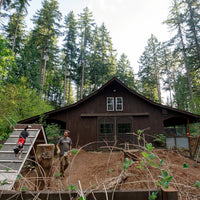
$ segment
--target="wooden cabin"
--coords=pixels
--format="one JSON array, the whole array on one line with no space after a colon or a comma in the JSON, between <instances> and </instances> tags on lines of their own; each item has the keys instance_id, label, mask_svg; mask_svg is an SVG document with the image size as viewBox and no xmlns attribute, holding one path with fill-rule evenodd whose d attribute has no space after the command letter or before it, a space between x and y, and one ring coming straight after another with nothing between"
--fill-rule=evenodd
<instances>
[{"instance_id":1,"label":"wooden cabin","mask_svg":"<svg viewBox=\"0 0 200 200\"><path fill-rule=\"evenodd\" d=\"M122 145L126 143L137 143L137 137L127 133L137 132L137 130L145 130L144 133L148 135L145 139L152 141L155 134L163 133L166 127L174 127L178 125L183 125L187 131L190 131L189 124L192 123L200 122L200 115L193 114L156 103L146 98L128 87L119 80L114 77L99 89L76 103L45 113L47 124L54 123L59 124L61 128L70 130L70 136L72 139L74 146L82 146L86 145L89 149L96 149L100 146L117 143L117 145ZM21 121L18 123L35 123L39 121L40 116L35 116Z\"/></svg>"}]
</instances>

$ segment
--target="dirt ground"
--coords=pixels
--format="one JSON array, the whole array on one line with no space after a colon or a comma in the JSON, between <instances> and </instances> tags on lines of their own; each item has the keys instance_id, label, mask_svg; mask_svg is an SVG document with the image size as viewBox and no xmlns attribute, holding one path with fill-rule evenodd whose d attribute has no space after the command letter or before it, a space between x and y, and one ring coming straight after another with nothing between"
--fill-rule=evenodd
<instances>
[{"instance_id":1,"label":"dirt ground","mask_svg":"<svg viewBox=\"0 0 200 200\"><path fill-rule=\"evenodd\" d=\"M139 160L132 163L124 173L123 169L124 157L124 153L119 151L93 152L87 152L82 150L70 158L70 164L67 170L66 169L64 180L59 175L59 158L55 155L53 166L53 176L48 179L48 190L55 191L69 190L69 188L78 190L82 189L86 194L93 190L118 189L125 190L159 188L155 183L161 180L161 170L167 171L169 176L174 176L169 185L178 191L179 199L185 199L200 200L200 189L195 186L196 181L200 181L200 162L195 169L194 164L194 160L193 160L181 155L175 151L163 149L154 149L153 152L157 157L152 161L158 165L163 158L164 161L160 168L153 167L148 161L144 161L145 160L141 150L137 150L134 154ZM34 178L37 177L36 170L24 169L22 173L23 179L19 180L16 185L16 189L21 190L21 188L25 186L27 190L36 190L34 182ZM141 165L142 160L146 163L145 166L142 170L137 167ZM183 163L189 164L188 168L183 168Z\"/></svg>"}]
</instances>

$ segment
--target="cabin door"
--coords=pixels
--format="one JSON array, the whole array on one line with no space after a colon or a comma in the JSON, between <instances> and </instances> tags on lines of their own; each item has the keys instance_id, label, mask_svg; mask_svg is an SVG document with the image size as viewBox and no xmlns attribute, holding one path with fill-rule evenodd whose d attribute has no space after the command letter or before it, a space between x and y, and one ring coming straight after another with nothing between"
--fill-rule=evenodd
<instances>
[{"instance_id":1,"label":"cabin door","mask_svg":"<svg viewBox=\"0 0 200 200\"><path fill-rule=\"evenodd\" d=\"M112 145L118 146L122 146L122 148L125 144L126 143L131 143L132 141L132 135L127 133L131 133L133 129L133 122L132 117L100 117L96 120L98 120L98 132L97 130L98 136L98 146L114 146Z\"/></svg>"}]
</instances>

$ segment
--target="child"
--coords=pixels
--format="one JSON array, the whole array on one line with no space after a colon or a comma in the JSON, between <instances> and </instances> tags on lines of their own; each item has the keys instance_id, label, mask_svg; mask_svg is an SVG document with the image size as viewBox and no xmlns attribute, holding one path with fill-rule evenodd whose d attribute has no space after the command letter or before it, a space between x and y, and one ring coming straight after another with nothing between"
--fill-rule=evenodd
<instances>
[{"instance_id":1,"label":"child","mask_svg":"<svg viewBox=\"0 0 200 200\"><path fill-rule=\"evenodd\" d=\"M29 126L27 125L21 133L20 132L19 138L17 143L17 147L14 148L14 152L16 155L16 157L19 152L23 147L27 137L28 137L29 134L27 130Z\"/></svg>"}]
</instances>

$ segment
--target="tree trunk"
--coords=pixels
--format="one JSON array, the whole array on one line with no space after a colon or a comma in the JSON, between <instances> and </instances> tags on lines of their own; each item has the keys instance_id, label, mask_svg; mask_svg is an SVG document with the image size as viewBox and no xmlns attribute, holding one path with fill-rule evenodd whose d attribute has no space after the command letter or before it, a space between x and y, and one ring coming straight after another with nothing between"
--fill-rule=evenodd
<instances>
[{"instance_id":1,"label":"tree trunk","mask_svg":"<svg viewBox=\"0 0 200 200\"><path fill-rule=\"evenodd\" d=\"M70 104L70 100L71 88L71 68L69 68L69 74L68 87L68 100L67 104L69 105Z\"/></svg>"},{"instance_id":2,"label":"tree trunk","mask_svg":"<svg viewBox=\"0 0 200 200\"><path fill-rule=\"evenodd\" d=\"M63 107L65 105L66 91L66 84L67 70L67 65L66 63L65 70L64 83L64 88L63 101Z\"/></svg>"},{"instance_id":3,"label":"tree trunk","mask_svg":"<svg viewBox=\"0 0 200 200\"><path fill-rule=\"evenodd\" d=\"M16 25L14 37L12 47L12 53L14 53L15 45L15 43L17 35L18 28L20 16L21 11L19 11L17 19L17 24ZM15 56L16 58L16 53Z\"/></svg>"},{"instance_id":4,"label":"tree trunk","mask_svg":"<svg viewBox=\"0 0 200 200\"><path fill-rule=\"evenodd\" d=\"M54 144L39 144L37 145L36 154L36 160L38 163L37 165L36 163L36 168L38 175L39 179L38 184L38 190L43 190L43 189L48 187L50 183L47 179L47 178L52 176L53 174L53 169L52 169L54 157L54 151L55 147Z\"/></svg>"},{"instance_id":5,"label":"tree trunk","mask_svg":"<svg viewBox=\"0 0 200 200\"><path fill-rule=\"evenodd\" d=\"M3 2L4 0L1 0L0 3L0 12L3 4Z\"/></svg>"}]
</instances>

